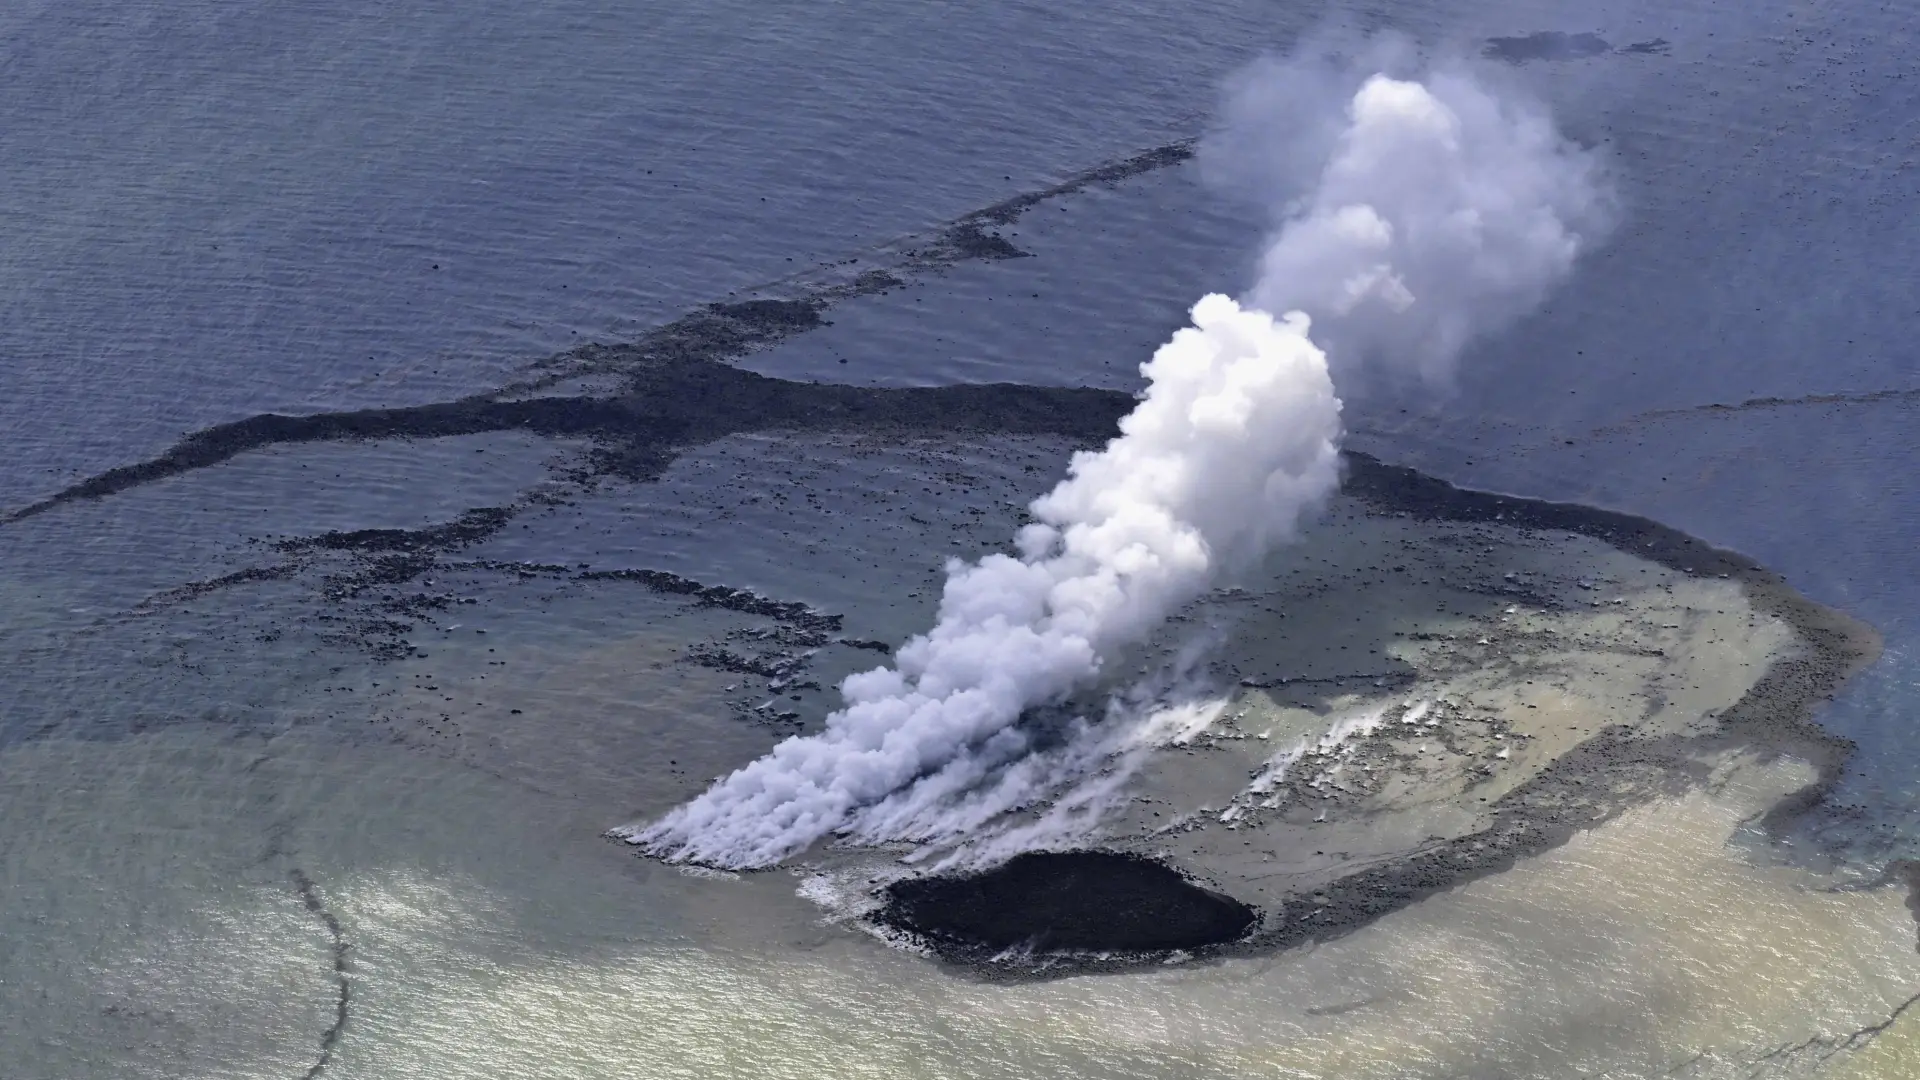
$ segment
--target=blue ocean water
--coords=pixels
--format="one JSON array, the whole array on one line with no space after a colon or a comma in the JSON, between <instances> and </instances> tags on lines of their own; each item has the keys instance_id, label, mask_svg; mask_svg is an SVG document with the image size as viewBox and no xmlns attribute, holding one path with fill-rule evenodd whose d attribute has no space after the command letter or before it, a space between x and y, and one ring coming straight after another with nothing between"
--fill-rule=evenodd
<instances>
[{"instance_id":1,"label":"blue ocean water","mask_svg":"<svg viewBox=\"0 0 1920 1080\"><path fill-rule=\"evenodd\" d=\"M0 422L15 456L0 493L10 503L166 445L192 428L269 408L308 410L431 400L493 386L517 366L590 337L618 341L690 307L1009 196L1122 151L1189 134L1207 111L1218 74L1248 52L1273 14L1250 2L1195 18L1141 7L1118 18L1098 5L814 5L610 3L284 5L204 3L16 5L0 16L0 187L7 207L0 245L0 350L6 378Z\"/></svg>"}]
</instances>

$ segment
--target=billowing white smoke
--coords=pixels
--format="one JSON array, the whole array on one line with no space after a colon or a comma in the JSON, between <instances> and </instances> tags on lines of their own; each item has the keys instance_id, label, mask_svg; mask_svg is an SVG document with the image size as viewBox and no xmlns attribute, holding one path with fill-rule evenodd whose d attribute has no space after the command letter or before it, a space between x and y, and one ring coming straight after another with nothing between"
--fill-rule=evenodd
<instances>
[{"instance_id":1,"label":"billowing white smoke","mask_svg":"<svg viewBox=\"0 0 1920 1080\"><path fill-rule=\"evenodd\" d=\"M842 832L850 842L908 841L920 845L907 862L936 856L938 868L957 865L990 866L1022 851L1072 845L1094 830L1104 815L1127 800L1126 784L1158 748L1190 742L1225 711L1226 699L1197 694L1195 672L1210 642L1204 637L1189 642L1170 666L1111 696L1098 723L1078 716L1055 744L1032 750L1012 728L944 764L939 770L860 810ZM1043 811L1016 819L1006 811L1030 806L1043 796L1050 800Z\"/></svg>"},{"instance_id":2,"label":"billowing white smoke","mask_svg":"<svg viewBox=\"0 0 1920 1080\"><path fill-rule=\"evenodd\" d=\"M1011 725L1030 707L1059 699L1099 674L1103 654L1139 638L1206 589L1224 559L1250 557L1285 537L1338 483L1339 410L1323 354L1309 341L1304 315L1281 320L1213 294L1194 305L1193 326L1179 331L1141 368L1151 385L1105 450L1075 454L1066 480L1031 506L1037 520L1018 535L1019 556L990 555L974 565L951 561L936 626L899 649L896 665L851 676L841 686L847 703L818 735L790 739L656 824L622 833L670 858L733 866L772 863L851 823L854 814L917 782L932 802L1025 751L1026 737ZM906 826L915 816L898 799L884 811Z\"/></svg>"},{"instance_id":3,"label":"billowing white smoke","mask_svg":"<svg viewBox=\"0 0 1920 1080\"><path fill-rule=\"evenodd\" d=\"M1244 301L1267 311L1307 311L1338 372L1365 361L1412 372L1434 385L1446 384L1465 345L1500 330L1537 307L1611 224L1613 203L1595 157L1564 140L1543 108L1512 95L1498 96L1464 68L1439 71L1416 83L1376 74L1358 82L1338 136L1316 139L1325 122L1298 114L1325 93L1311 88L1348 76L1295 64L1263 69L1240 85L1222 126L1203 147L1203 166L1223 186L1286 192L1268 203L1278 229L1260 260L1258 281ZM1288 154L1272 155L1274 125L1289 125ZM1296 177L1304 149L1315 162L1312 177Z\"/></svg>"},{"instance_id":4,"label":"billowing white smoke","mask_svg":"<svg viewBox=\"0 0 1920 1080\"><path fill-rule=\"evenodd\" d=\"M1559 138L1541 113L1503 104L1465 76L1445 75L1418 84L1375 75L1348 103L1344 130L1324 150L1310 191L1284 215L1246 304L1210 294L1192 308L1192 321L1143 364L1147 393L1103 451L1075 454L1066 480L1031 506L1036 520L1018 535L1018 554L950 564L936 626L899 649L895 666L851 676L841 686L846 703L817 735L790 739L657 822L615 831L663 858L737 867L770 865L835 832L863 839L943 840L1045 793L1065 775L1087 777L1100 755L1140 746L1142 737L1080 724L1065 747L1035 755L1017 721L1029 708L1061 701L1100 676L1103 658L1146 635L1209 588L1223 569L1253 559L1290 536L1338 485L1339 410L1325 353L1308 337L1309 315L1337 323L1339 342L1437 377L1467 341L1520 315L1569 271L1601 204L1588 157ZM1134 710L1140 724L1166 724L1166 712Z\"/></svg>"}]
</instances>

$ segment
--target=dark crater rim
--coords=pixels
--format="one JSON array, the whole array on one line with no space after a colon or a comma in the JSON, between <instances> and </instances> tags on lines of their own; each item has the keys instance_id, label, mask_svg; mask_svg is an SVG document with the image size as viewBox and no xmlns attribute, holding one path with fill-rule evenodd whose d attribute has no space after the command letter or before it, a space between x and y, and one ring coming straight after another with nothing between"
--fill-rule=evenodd
<instances>
[{"instance_id":1,"label":"dark crater rim","mask_svg":"<svg viewBox=\"0 0 1920 1080\"><path fill-rule=\"evenodd\" d=\"M879 892L884 905L869 918L883 929L904 934L950 962L979 964L1014 955L1028 963L1092 956L1153 957L1179 953L1198 955L1242 939L1259 923L1258 910L1156 858L1128 851L1091 848L1025 852L989 869L906 878L887 885Z\"/></svg>"}]
</instances>

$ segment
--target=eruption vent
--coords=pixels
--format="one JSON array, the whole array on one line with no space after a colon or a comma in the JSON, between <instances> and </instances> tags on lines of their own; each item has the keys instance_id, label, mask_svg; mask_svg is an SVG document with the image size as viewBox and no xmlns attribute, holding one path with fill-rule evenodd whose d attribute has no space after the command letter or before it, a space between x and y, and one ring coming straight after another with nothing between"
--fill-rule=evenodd
<instances>
[{"instance_id":1,"label":"eruption vent","mask_svg":"<svg viewBox=\"0 0 1920 1080\"><path fill-rule=\"evenodd\" d=\"M1147 392L1104 450L1075 454L1066 480L1031 505L1037 522L1020 531L1016 555L950 562L936 626L899 649L895 664L846 678L842 707L819 734L789 739L661 819L614 832L665 859L741 868L774 864L832 833L877 839L948 840L992 812L1042 795L1061 780L1061 763L1086 776L1089 753L1033 753L1016 720L1031 707L1057 702L1093 681L1114 649L1138 641L1210 587L1224 569L1255 559L1293 534L1337 487L1340 410L1325 353L1308 334L1325 323L1336 361L1369 359L1441 379L1471 337L1499 328L1536 304L1598 230L1602 201L1589 157L1557 136L1544 113L1500 101L1462 73L1409 82L1375 74L1350 94L1341 132L1315 152L1305 191L1276 191L1276 230L1246 300L1209 294L1192 307L1192 325L1179 331L1142 366ZM1137 745L1098 727L1153 720L1140 712L1077 729L1083 749ZM1258 137L1257 114L1241 100L1229 141ZM1275 140L1305 146L1294 131L1274 131Z\"/></svg>"}]
</instances>

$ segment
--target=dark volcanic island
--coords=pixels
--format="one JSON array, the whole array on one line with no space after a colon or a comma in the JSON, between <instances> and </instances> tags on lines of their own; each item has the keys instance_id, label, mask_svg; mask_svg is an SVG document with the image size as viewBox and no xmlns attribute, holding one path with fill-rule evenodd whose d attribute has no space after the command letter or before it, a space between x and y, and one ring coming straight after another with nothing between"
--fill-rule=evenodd
<instances>
[{"instance_id":1,"label":"dark volcanic island","mask_svg":"<svg viewBox=\"0 0 1920 1080\"><path fill-rule=\"evenodd\" d=\"M1238 938L1254 921L1254 911L1234 899L1192 883L1176 871L1152 860L1109 851L1025 852L989 870L949 877L910 878L888 886L882 922L940 944L947 955L964 956L1026 948L1034 953L1112 951L1135 953L1187 950L1221 944Z\"/></svg>"},{"instance_id":2,"label":"dark volcanic island","mask_svg":"<svg viewBox=\"0 0 1920 1080\"><path fill-rule=\"evenodd\" d=\"M1341 937L1427 898L1504 870L1637 810L1699 790L1731 791L1766 775L1743 815L1766 832L1818 803L1837 779L1851 747L1808 720L1814 708L1878 653L1877 635L1857 621L1804 599L1763 568L1652 522L1601 510L1462 490L1417 473L1352 454L1342 494L1298 543L1275 553L1262 572L1184 612L1156 649L1167 655L1197 626L1211 627L1225 641L1212 652L1216 692L1199 718L1126 764L1128 796L1078 852L1055 854L1056 887L1037 889L1046 861L890 883L872 920L991 978L1046 976L1160 965L1169 949L1196 956L1255 955ZM1222 935L1200 914L1215 895L1256 911L1244 930ZM1167 913L1158 944L1139 922L1114 914L1130 907ZM1044 805L1018 816L1039 821Z\"/></svg>"}]
</instances>

